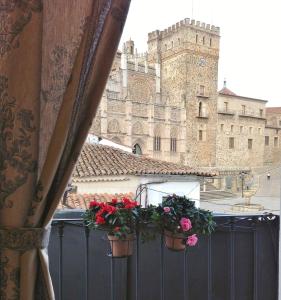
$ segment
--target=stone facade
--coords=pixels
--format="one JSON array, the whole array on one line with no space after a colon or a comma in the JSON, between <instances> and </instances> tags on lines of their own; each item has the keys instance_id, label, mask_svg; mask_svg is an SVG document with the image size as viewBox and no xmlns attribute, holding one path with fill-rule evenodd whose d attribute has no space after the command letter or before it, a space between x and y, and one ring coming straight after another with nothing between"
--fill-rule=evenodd
<instances>
[{"instance_id":1,"label":"stone facade","mask_svg":"<svg viewBox=\"0 0 281 300\"><path fill-rule=\"evenodd\" d=\"M268 165L269 164L276 164L281 162L281 107L273 107L271 108L267 108L266 111L266 119L267 119L265 128L264 153L264 163Z\"/></svg>"},{"instance_id":2,"label":"stone facade","mask_svg":"<svg viewBox=\"0 0 281 300\"><path fill-rule=\"evenodd\" d=\"M122 51L117 52L101 103L92 127L92 133L130 147L136 146L136 150L147 156L163 160L185 164L195 167L214 167L221 170L234 169L242 169L261 166L266 162L276 162L280 156L279 139L277 147L265 145L265 134L270 135L271 144L276 146L276 127L281 126L281 114L277 124L266 124L265 106L266 101L237 96L225 87L222 91L218 92L218 69L220 34L219 27L186 19L162 31L157 30L148 34L148 51L142 55L138 53L132 40L127 41L124 45Z\"/></svg>"},{"instance_id":3,"label":"stone facade","mask_svg":"<svg viewBox=\"0 0 281 300\"><path fill-rule=\"evenodd\" d=\"M265 109L266 101L227 94L222 90L218 96L218 117L216 143L216 163L217 167L230 167L237 166L240 168L255 167L259 167L263 165L264 147L265 121Z\"/></svg>"}]
</instances>

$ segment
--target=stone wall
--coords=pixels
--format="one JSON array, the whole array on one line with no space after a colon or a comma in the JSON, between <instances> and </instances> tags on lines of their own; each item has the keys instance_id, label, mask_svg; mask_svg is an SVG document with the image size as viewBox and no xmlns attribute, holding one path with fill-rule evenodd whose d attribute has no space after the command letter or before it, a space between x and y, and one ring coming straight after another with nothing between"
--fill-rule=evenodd
<instances>
[{"instance_id":1,"label":"stone wall","mask_svg":"<svg viewBox=\"0 0 281 300\"><path fill-rule=\"evenodd\" d=\"M239 166L241 168L263 166L264 141L265 121L265 107L266 101L262 101L246 98L233 96L219 95L218 98L218 114L217 137L216 141L217 147L217 156L216 163L218 167L230 167L230 168ZM234 148L231 148L230 141L233 137Z\"/></svg>"}]
</instances>

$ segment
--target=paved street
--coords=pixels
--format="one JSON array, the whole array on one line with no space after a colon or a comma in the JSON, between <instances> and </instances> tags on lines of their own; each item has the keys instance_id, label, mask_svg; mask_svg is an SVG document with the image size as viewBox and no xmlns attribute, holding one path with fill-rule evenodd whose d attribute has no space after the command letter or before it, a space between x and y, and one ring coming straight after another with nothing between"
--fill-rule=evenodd
<instances>
[{"instance_id":1,"label":"paved street","mask_svg":"<svg viewBox=\"0 0 281 300\"><path fill-rule=\"evenodd\" d=\"M252 199L251 204L258 204L263 205L264 209L260 211L245 211L247 212L235 211L233 209L234 204L244 203L244 199L242 197L227 199L211 200L205 201L201 201L201 208L210 210L218 213L235 214L254 214L252 213L262 214L268 212L276 214L280 214L280 197L281 167L277 168L271 169L270 174L271 176L269 181L267 178L267 170L263 170L258 173L255 177L255 181L258 181L257 178L259 177L259 189L255 196Z\"/></svg>"}]
</instances>

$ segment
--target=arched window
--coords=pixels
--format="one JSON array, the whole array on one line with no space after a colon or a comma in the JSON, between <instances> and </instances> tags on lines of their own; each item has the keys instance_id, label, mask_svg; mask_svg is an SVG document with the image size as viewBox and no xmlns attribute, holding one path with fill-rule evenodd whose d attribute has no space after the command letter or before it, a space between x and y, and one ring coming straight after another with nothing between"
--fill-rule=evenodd
<instances>
[{"instance_id":1,"label":"arched window","mask_svg":"<svg viewBox=\"0 0 281 300\"><path fill-rule=\"evenodd\" d=\"M133 153L135 154L142 155L142 150L140 145L139 144L135 144L133 148Z\"/></svg>"}]
</instances>

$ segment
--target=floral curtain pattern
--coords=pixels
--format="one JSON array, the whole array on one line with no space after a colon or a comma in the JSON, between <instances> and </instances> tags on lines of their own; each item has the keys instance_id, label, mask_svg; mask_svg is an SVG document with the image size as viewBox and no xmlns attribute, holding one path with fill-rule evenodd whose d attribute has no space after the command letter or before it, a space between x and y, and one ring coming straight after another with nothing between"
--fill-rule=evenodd
<instances>
[{"instance_id":1,"label":"floral curtain pattern","mask_svg":"<svg viewBox=\"0 0 281 300\"><path fill-rule=\"evenodd\" d=\"M45 248L48 242L48 227L59 200L62 195L93 119L107 79L127 15L130 0L0 0L0 259L0 299L14 300L19 299L55 299L48 270L48 258Z\"/></svg>"}]
</instances>

